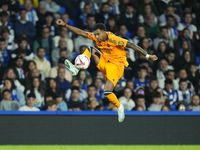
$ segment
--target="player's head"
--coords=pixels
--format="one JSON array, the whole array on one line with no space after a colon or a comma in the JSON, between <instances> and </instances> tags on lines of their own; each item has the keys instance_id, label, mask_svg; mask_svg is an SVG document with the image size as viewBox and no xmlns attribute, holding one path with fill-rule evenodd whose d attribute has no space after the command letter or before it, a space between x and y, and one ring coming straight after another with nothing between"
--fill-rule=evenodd
<instances>
[{"instance_id":1,"label":"player's head","mask_svg":"<svg viewBox=\"0 0 200 150\"><path fill-rule=\"evenodd\" d=\"M106 26L102 23L98 23L94 25L96 26L93 27L93 31L94 35L99 42L104 41L108 38L107 37L105 30L106 32Z\"/></svg>"}]
</instances>

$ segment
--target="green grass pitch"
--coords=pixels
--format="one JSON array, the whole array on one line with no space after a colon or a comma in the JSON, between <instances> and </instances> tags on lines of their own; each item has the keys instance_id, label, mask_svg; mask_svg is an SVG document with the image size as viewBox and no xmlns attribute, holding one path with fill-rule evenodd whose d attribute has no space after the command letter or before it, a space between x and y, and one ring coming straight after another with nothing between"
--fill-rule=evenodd
<instances>
[{"instance_id":1,"label":"green grass pitch","mask_svg":"<svg viewBox=\"0 0 200 150\"><path fill-rule=\"evenodd\" d=\"M40 145L36 146L36 145L29 146L25 145L20 145L22 146L0 146L0 150L200 150L200 145L190 145L192 146L184 145L173 145L175 146L167 145L168 146L164 145L156 146L151 145L147 146L149 145L142 146L144 145L129 146L123 145L125 146L119 145L120 146L108 145Z\"/></svg>"}]
</instances>

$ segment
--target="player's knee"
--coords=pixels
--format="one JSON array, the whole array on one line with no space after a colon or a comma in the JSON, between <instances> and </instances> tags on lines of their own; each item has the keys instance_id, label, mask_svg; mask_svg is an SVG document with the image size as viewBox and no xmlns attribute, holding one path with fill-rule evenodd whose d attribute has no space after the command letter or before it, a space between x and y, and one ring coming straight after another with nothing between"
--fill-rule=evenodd
<instances>
[{"instance_id":1,"label":"player's knee","mask_svg":"<svg viewBox=\"0 0 200 150\"><path fill-rule=\"evenodd\" d=\"M104 91L104 96L106 96L113 93L111 92L113 91Z\"/></svg>"}]
</instances>

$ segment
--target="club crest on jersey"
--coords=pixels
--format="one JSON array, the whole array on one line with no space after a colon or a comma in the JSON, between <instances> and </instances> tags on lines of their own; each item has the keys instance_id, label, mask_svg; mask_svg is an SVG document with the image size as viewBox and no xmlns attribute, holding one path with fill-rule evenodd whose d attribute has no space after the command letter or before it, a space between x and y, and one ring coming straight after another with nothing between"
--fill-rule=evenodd
<instances>
[{"instance_id":1,"label":"club crest on jersey","mask_svg":"<svg viewBox=\"0 0 200 150\"><path fill-rule=\"evenodd\" d=\"M124 47L124 42L123 41L119 41L118 44L119 46Z\"/></svg>"}]
</instances>

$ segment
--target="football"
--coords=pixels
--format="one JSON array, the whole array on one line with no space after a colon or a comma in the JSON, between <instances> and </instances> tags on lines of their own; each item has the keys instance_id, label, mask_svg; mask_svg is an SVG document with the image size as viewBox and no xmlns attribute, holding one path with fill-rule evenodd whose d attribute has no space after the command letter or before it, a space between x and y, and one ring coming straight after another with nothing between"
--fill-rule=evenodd
<instances>
[{"instance_id":1,"label":"football","mask_svg":"<svg viewBox=\"0 0 200 150\"><path fill-rule=\"evenodd\" d=\"M77 56L75 60L75 66L80 69L87 69L89 67L90 63L90 58L86 55L82 54L78 56Z\"/></svg>"}]
</instances>

